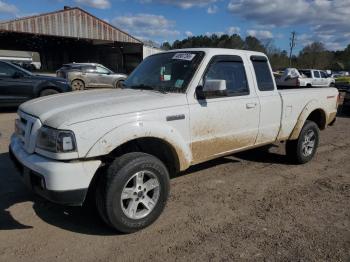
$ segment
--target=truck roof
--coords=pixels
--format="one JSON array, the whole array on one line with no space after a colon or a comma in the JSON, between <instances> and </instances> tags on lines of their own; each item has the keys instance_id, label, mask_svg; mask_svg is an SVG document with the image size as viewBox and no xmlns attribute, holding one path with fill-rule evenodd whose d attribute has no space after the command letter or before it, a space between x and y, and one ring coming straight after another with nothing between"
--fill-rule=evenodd
<instances>
[{"instance_id":1,"label":"truck roof","mask_svg":"<svg viewBox=\"0 0 350 262\"><path fill-rule=\"evenodd\" d=\"M184 49L177 49L166 51L169 52L175 52L194 51L200 51L204 52L208 54L214 55L221 54L243 55L243 54L254 55L265 56L266 58L266 54L259 52L254 51L237 49L221 48L186 48Z\"/></svg>"}]
</instances>

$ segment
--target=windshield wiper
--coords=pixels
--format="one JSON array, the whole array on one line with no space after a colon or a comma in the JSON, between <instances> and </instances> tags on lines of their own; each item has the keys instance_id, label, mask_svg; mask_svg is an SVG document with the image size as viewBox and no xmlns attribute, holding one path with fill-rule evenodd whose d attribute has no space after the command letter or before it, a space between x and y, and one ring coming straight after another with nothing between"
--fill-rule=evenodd
<instances>
[{"instance_id":1,"label":"windshield wiper","mask_svg":"<svg viewBox=\"0 0 350 262\"><path fill-rule=\"evenodd\" d=\"M125 87L127 88L136 89L143 90L147 90L156 91L164 94L167 93L165 90L148 85L140 84L141 85L129 86L131 87L127 86Z\"/></svg>"}]
</instances>

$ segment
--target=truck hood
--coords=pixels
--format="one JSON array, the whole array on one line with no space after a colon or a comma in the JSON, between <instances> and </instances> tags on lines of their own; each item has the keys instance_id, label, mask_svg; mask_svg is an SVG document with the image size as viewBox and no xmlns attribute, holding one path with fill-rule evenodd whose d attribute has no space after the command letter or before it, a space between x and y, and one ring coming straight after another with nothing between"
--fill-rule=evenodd
<instances>
[{"instance_id":1,"label":"truck hood","mask_svg":"<svg viewBox=\"0 0 350 262\"><path fill-rule=\"evenodd\" d=\"M75 123L112 116L139 112L143 112L147 110L166 108L176 106L185 105L187 100L185 94L180 94L170 93L164 94L153 91L145 90L117 89L107 89L103 90L96 90L72 92L56 95L38 98L24 103L18 108L23 112L39 118L43 124L55 128L59 128L63 126L69 126Z\"/></svg>"}]
</instances>

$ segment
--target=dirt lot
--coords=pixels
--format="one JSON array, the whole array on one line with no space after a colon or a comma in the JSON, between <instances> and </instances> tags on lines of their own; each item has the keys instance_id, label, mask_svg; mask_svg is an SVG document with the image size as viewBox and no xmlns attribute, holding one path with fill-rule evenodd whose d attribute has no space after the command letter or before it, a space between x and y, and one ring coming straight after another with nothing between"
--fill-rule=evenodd
<instances>
[{"instance_id":1,"label":"dirt lot","mask_svg":"<svg viewBox=\"0 0 350 262\"><path fill-rule=\"evenodd\" d=\"M268 150L255 150L220 159L196 166L184 174L172 179L171 184L172 191L167 207L158 221L150 227L140 232L129 235L117 235L103 224L97 216L90 209L60 207L32 195L18 180L14 169L8 158L7 148L15 114L1 112L0 117L0 131L2 135L0 142L0 261L132 261L144 261L148 260L161 261L209 261L266 261L350 261L350 116L340 116L335 126L321 133L321 144L317 155L312 162L302 166L292 165L285 159L283 145L275 146Z\"/></svg>"}]
</instances>

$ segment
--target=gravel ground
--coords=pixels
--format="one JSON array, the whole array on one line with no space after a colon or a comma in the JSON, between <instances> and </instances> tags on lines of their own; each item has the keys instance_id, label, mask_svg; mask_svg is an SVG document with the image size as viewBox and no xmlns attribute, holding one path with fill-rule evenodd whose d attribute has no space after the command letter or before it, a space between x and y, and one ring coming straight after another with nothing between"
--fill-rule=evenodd
<instances>
[{"instance_id":1,"label":"gravel ground","mask_svg":"<svg viewBox=\"0 0 350 262\"><path fill-rule=\"evenodd\" d=\"M278 144L268 149L259 149L233 155L196 166L171 180L171 195L165 211L155 224L140 232L128 235L118 235L103 224L93 210L85 208L73 208L54 205L31 194L20 182L8 156L9 137L13 130L13 121L16 115L10 111L0 113L0 190L0 261L149 261L209 261L350 261L350 116L345 115L338 117L336 125L321 133L321 143L317 154L313 161L305 165L291 165L285 158L283 144Z\"/></svg>"}]
</instances>

